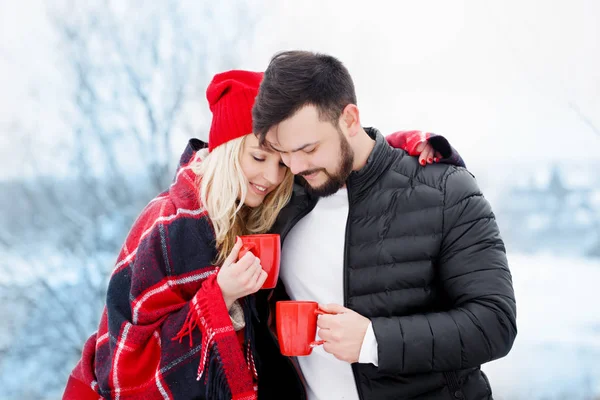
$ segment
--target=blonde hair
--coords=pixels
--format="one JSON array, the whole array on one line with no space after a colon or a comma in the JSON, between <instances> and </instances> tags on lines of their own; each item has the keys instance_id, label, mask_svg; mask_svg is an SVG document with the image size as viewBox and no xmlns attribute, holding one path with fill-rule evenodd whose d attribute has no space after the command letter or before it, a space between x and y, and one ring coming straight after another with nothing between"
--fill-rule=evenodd
<instances>
[{"instance_id":1,"label":"blonde hair","mask_svg":"<svg viewBox=\"0 0 600 400\"><path fill-rule=\"evenodd\" d=\"M265 233L272 227L280 211L287 203L291 197L293 184L293 174L287 169L283 180L274 191L267 195L261 205L252 209L244 204L248 188L248 181L242 170L240 162L242 151L247 135L227 142L217 147L210 153L206 150L200 156L202 160L194 163L191 168L197 174L200 201L207 211L214 229L218 254L214 264L221 265L234 247L238 235Z\"/></svg>"}]
</instances>

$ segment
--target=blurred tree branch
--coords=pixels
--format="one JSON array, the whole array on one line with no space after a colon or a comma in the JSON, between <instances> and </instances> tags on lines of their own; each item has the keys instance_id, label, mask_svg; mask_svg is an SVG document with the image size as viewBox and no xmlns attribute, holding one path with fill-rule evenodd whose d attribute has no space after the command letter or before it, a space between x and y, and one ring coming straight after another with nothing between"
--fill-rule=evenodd
<instances>
[{"instance_id":1,"label":"blurred tree branch","mask_svg":"<svg viewBox=\"0 0 600 400\"><path fill-rule=\"evenodd\" d=\"M568 104L570 109L572 110L576 113L580 120L593 131L596 135L600 136L600 131L591 120L591 119L586 116L580 109L578 105L574 102L569 102Z\"/></svg>"},{"instance_id":2,"label":"blurred tree branch","mask_svg":"<svg viewBox=\"0 0 600 400\"><path fill-rule=\"evenodd\" d=\"M5 284L0 280L0 299L8 310L19 310L5 327L12 341L7 343L0 341L0 359L23 363L37 378L25 389L31 397L41 398L60 391L79 356L85 340L97 329L106 295L106 286L121 244L134 220L148 201L170 184L180 152L189 138L203 132L208 114L203 91L214 73L223 69L240 67L236 51L240 43L248 39L256 21L245 0L218 2L169 1L153 4L136 0L125 2L93 0L84 4L66 0L48 13L59 39L59 54L65 56L60 66L70 100L61 111L69 129L55 151L43 150L54 162L68 165L68 174L57 176L36 157L28 157L27 166L38 178L16 182L18 202L13 214L6 216L14 230L0 232L0 247L19 258L19 271L7 262L0 264L0 272L9 281L26 283ZM5 393L24 393L20 383L8 375L0 378L0 398ZM38 150L35 129L19 128L19 136L29 148Z\"/></svg>"}]
</instances>

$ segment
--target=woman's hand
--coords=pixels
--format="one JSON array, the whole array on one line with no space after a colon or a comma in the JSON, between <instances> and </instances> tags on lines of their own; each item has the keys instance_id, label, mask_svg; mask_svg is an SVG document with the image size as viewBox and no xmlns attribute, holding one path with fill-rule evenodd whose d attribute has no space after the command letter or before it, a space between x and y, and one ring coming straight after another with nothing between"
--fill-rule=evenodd
<instances>
[{"instance_id":1,"label":"woman's hand","mask_svg":"<svg viewBox=\"0 0 600 400\"><path fill-rule=\"evenodd\" d=\"M419 155L419 163L423 166L427 164L437 163L442 157L440 153L435 151L428 140L418 144L415 149L415 153Z\"/></svg>"},{"instance_id":2,"label":"woman's hand","mask_svg":"<svg viewBox=\"0 0 600 400\"><path fill-rule=\"evenodd\" d=\"M236 244L220 269L217 276L217 282L221 289L228 311L236 300L256 292L261 288L267 277L267 273L262 268L259 258L249 251L238 261L236 261L243 244L241 239L237 238Z\"/></svg>"},{"instance_id":3,"label":"woman's hand","mask_svg":"<svg viewBox=\"0 0 600 400\"><path fill-rule=\"evenodd\" d=\"M430 142L431 134L423 131L415 130L408 131L399 131L385 137L387 141L392 147L403 149L411 156L419 156L419 163L424 166L428 164L437 163L442 159L442 155L434 149Z\"/></svg>"}]
</instances>

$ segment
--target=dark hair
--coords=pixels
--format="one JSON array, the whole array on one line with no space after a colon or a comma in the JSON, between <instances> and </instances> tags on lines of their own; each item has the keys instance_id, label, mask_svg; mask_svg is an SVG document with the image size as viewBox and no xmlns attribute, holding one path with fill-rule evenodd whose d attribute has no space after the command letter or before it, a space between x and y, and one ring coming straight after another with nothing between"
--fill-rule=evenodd
<instances>
[{"instance_id":1,"label":"dark hair","mask_svg":"<svg viewBox=\"0 0 600 400\"><path fill-rule=\"evenodd\" d=\"M264 143L265 137L269 129L292 116L300 109L308 104L316 106L321 120L331 122L336 126L341 113L348 104L356 104L356 95L353 81L348 71L341 61L332 56L306 51L285 51L274 55L267 68L253 107L253 132L258 136L260 143Z\"/></svg>"}]
</instances>

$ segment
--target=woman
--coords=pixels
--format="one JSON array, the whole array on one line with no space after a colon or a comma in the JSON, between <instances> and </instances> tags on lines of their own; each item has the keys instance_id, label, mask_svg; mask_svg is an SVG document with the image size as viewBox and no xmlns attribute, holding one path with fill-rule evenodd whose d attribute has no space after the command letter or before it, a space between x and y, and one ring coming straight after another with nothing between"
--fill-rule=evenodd
<instances>
[{"instance_id":1,"label":"woman","mask_svg":"<svg viewBox=\"0 0 600 400\"><path fill-rule=\"evenodd\" d=\"M267 279L258 259L250 252L237 261L241 244L238 235L267 232L291 195L293 176L281 161L279 155L260 146L252 131L251 110L263 73L244 71L229 71L215 76L206 92L213 116L208 146L196 139L191 140L181 158L179 169L171 187L148 204L134 224L122 248L108 286L107 299L98 330L84 345L82 357L70 376L63 399L105 398L116 399L256 399L261 363L280 363L283 368L290 366L285 361L274 359L273 352L258 355L255 346L253 323L253 295ZM423 137L411 133L397 135L398 145L415 153L421 152L421 159L433 158L434 152ZM280 396L292 398L288 391Z\"/></svg>"}]
</instances>

